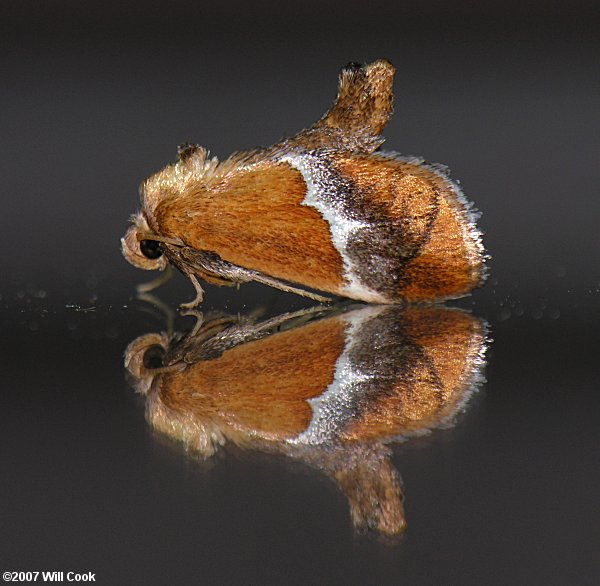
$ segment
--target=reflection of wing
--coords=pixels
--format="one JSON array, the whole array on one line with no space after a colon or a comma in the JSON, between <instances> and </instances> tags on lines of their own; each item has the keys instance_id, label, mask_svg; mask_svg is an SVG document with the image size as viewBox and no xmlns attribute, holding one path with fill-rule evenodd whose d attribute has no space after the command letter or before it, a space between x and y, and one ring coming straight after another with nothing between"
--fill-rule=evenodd
<instances>
[{"instance_id":1,"label":"reflection of wing","mask_svg":"<svg viewBox=\"0 0 600 586\"><path fill-rule=\"evenodd\" d=\"M479 379L486 334L484 323L465 312L436 307L407 308L372 306L342 312L280 331L279 326L288 326L294 317L310 319L310 315L290 314L255 324L251 319L221 319L207 322L167 350L162 368L157 369L152 385L146 381L153 376L143 357L143 338L133 341L125 360L132 375L147 382L137 389L147 393L147 419L154 428L177 440L202 457L210 457L218 446L229 441L246 448L280 452L317 468L332 478L348 498L355 526L393 535L403 531L404 521L399 480L384 443L399 437L422 433L445 422L462 407ZM163 339L147 337L153 348Z\"/></svg>"},{"instance_id":2,"label":"reflection of wing","mask_svg":"<svg viewBox=\"0 0 600 586\"><path fill-rule=\"evenodd\" d=\"M395 69L387 60L379 60L367 65L350 64L343 68L339 78L338 94L335 102L326 114L315 124L291 138L271 147L276 150L300 147L310 150L321 149L337 149L369 154L383 143L383 139L380 135L393 112L393 99L392 86Z\"/></svg>"},{"instance_id":3,"label":"reflection of wing","mask_svg":"<svg viewBox=\"0 0 600 586\"><path fill-rule=\"evenodd\" d=\"M183 348L168 350L166 357L169 372L158 372L151 393L175 418L182 417L189 421L209 421L237 443L258 445L262 442L286 442L292 445L325 445L331 442L385 441L396 436L418 433L443 423L463 405L479 377L485 340L485 325L464 311L433 307L406 308L370 306L361 309L335 315L282 331L276 331L277 320L264 322L268 327L245 320L235 327L235 321L220 319L203 325L192 338L186 337ZM177 436L179 427L174 425L173 434Z\"/></svg>"},{"instance_id":4,"label":"reflection of wing","mask_svg":"<svg viewBox=\"0 0 600 586\"><path fill-rule=\"evenodd\" d=\"M385 441L396 437L423 433L446 422L466 401L474 387L479 381L486 334L484 325L469 313L443 308L411 308L401 311L396 308L371 308L346 314L349 325L343 351L337 360L332 382L322 394L310 400L314 415L307 429L294 441L298 444L318 445L332 441L353 442Z\"/></svg>"},{"instance_id":5,"label":"reflection of wing","mask_svg":"<svg viewBox=\"0 0 600 586\"><path fill-rule=\"evenodd\" d=\"M310 323L304 327L278 333L231 348L212 360L202 360L190 365L183 372L164 375L156 398L172 411L175 417L184 416L194 421L209 421L219 428L236 443L251 444L261 441L284 442L302 433L311 419L311 409L306 399L319 395L328 384L337 359L343 347L345 324L340 317Z\"/></svg>"},{"instance_id":6,"label":"reflection of wing","mask_svg":"<svg viewBox=\"0 0 600 586\"><path fill-rule=\"evenodd\" d=\"M339 433L346 439L363 441L423 433L432 428L444 424L464 406L474 388L480 383L486 336L486 329L482 322L466 312L437 308L413 308L401 313L385 313L366 323L358 333L349 354L350 360L357 370L364 373L366 381L361 393L356 393L355 415ZM377 345L380 352L372 352Z\"/></svg>"}]
</instances>

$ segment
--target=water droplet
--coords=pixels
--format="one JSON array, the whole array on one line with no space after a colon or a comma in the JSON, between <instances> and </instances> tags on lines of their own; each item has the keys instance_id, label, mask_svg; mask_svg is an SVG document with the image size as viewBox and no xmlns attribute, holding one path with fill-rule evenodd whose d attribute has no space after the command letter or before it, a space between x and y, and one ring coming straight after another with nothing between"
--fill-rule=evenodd
<instances>
[{"instance_id":1,"label":"water droplet","mask_svg":"<svg viewBox=\"0 0 600 586\"><path fill-rule=\"evenodd\" d=\"M559 309L557 308L551 308L548 313L548 317L553 320L559 319L561 314Z\"/></svg>"}]
</instances>

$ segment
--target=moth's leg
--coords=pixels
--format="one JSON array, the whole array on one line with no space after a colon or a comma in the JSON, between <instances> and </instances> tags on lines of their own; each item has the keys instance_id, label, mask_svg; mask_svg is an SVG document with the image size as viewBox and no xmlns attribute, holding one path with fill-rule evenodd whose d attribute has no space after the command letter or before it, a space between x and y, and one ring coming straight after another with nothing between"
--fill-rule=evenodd
<instances>
[{"instance_id":1,"label":"moth's leg","mask_svg":"<svg viewBox=\"0 0 600 586\"><path fill-rule=\"evenodd\" d=\"M259 282L284 291L294 293L314 300L320 302L330 302L329 298L289 285L275 278L270 277L253 270L237 266L221 259L217 254L206 251L199 251L189 248L185 248L180 251L181 256L188 264L191 269L196 271L204 276L207 272L211 279L219 281L221 280L229 284L239 284L251 281Z\"/></svg>"},{"instance_id":2,"label":"moth's leg","mask_svg":"<svg viewBox=\"0 0 600 586\"><path fill-rule=\"evenodd\" d=\"M156 278L148 282L139 284L136 286L136 290L139 295L147 293L161 286L167 282L172 278L173 274L172 266L168 264L163 272Z\"/></svg>"},{"instance_id":3,"label":"moth's leg","mask_svg":"<svg viewBox=\"0 0 600 586\"><path fill-rule=\"evenodd\" d=\"M323 303L328 303L332 300L327 297L314 293L305 290L288 284L275 278L264 275L256 271L239 267L223 261L220 267L217 267L217 263L211 259L211 269L220 268L223 273L223 279L230 285L234 284L238 285L252 281L258 282L280 290L296 294Z\"/></svg>"},{"instance_id":4,"label":"moth's leg","mask_svg":"<svg viewBox=\"0 0 600 586\"><path fill-rule=\"evenodd\" d=\"M288 324L293 328L307 323L320 314L332 314L332 307L319 305L306 308L293 312L289 312L266 320L258 323L253 326L256 331L269 331L275 328L279 329Z\"/></svg>"},{"instance_id":5,"label":"moth's leg","mask_svg":"<svg viewBox=\"0 0 600 586\"><path fill-rule=\"evenodd\" d=\"M168 353L164 360L165 365L181 362L192 364L200 360L214 359L227 350L251 341L261 339L289 323L290 327L295 327L307 322L320 314L324 314L332 309L318 306L278 316L257 324L252 318L236 316L225 316L213 319L204 323L199 328L200 320L190 332L186 333ZM184 314L197 316L202 314L196 311L189 311Z\"/></svg>"},{"instance_id":6,"label":"moth's leg","mask_svg":"<svg viewBox=\"0 0 600 586\"><path fill-rule=\"evenodd\" d=\"M235 286L240 284L231 280L222 278L206 273L202 271L198 271L197 274L201 279L207 283L221 287L222 286L230 287Z\"/></svg>"},{"instance_id":7,"label":"moth's leg","mask_svg":"<svg viewBox=\"0 0 600 586\"><path fill-rule=\"evenodd\" d=\"M294 312L288 312L261 322L257 321L267 312L267 306L260 306L251 311L247 314L247 318L250 323L255 324L257 329L271 329L275 327L280 327L285 324L296 320L294 327L305 321L313 319L315 314L322 313L332 312L332 306L317 305L299 310Z\"/></svg>"},{"instance_id":8,"label":"moth's leg","mask_svg":"<svg viewBox=\"0 0 600 586\"><path fill-rule=\"evenodd\" d=\"M180 338L175 345L171 346L167 354L164 358L165 365L183 362L191 365L199 360L215 357L215 350L217 346L211 342L218 339L221 344L223 339L227 339L230 326L235 323L235 318L228 316L204 321L204 316L200 311L189 310L181 313L184 315L193 315L197 320L195 326Z\"/></svg>"},{"instance_id":9,"label":"moth's leg","mask_svg":"<svg viewBox=\"0 0 600 586\"><path fill-rule=\"evenodd\" d=\"M187 335L190 337L196 336L198 332L204 324L204 314L200 311L193 309L186 309L180 312L182 316L186 317L190 316L195 318L195 323L193 327Z\"/></svg>"},{"instance_id":10,"label":"moth's leg","mask_svg":"<svg viewBox=\"0 0 600 586\"><path fill-rule=\"evenodd\" d=\"M196 293L195 298L189 302L180 304L180 307L186 309L192 309L197 306L203 301L204 291L197 278L193 273L187 274L195 289Z\"/></svg>"},{"instance_id":11,"label":"moth's leg","mask_svg":"<svg viewBox=\"0 0 600 586\"><path fill-rule=\"evenodd\" d=\"M327 303L332 302L330 298L298 288L294 287L276 279L251 271L253 274L251 280L262 283L286 292L294 293L307 298L323 303Z\"/></svg>"}]
</instances>

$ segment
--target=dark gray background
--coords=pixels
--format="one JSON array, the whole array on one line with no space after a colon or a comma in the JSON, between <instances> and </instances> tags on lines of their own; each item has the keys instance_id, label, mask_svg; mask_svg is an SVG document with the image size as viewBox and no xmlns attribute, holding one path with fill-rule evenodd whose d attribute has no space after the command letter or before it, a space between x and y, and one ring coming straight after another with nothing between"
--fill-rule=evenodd
<instances>
[{"instance_id":1,"label":"dark gray background","mask_svg":"<svg viewBox=\"0 0 600 586\"><path fill-rule=\"evenodd\" d=\"M132 3L22 2L0 8L0 137L3 204L0 259L3 363L0 510L4 530L0 539L0 570L95 570L98 584L256 583L595 584L599 568L598 381L600 166L599 100L600 12L596 2L466 2L390 3L382 2L224 3L220 5L181 1ZM177 143L200 142L222 158L234 150L272 143L316 120L334 99L338 69L348 61L368 61L384 56L396 64L396 113L387 130L387 148L448 164L483 214L481 224L492 259L489 284L460 303L491 323L494 341L489 354L488 381L456 426L396 447L394 461L404 478L409 529L397 546L353 536L344 498L314 471L263 455L228 454L202 467L146 429L142 403L124 383L121 352L135 335L164 328L162 318L131 299L135 284L147 276L123 262L117 247L129 214L136 210L138 182L174 158ZM306 305L297 298L251 285L238 292L208 288L207 306L238 312L266 304L271 314ZM159 293L173 305L192 295L190 286L180 277Z\"/></svg>"}]
</instances>

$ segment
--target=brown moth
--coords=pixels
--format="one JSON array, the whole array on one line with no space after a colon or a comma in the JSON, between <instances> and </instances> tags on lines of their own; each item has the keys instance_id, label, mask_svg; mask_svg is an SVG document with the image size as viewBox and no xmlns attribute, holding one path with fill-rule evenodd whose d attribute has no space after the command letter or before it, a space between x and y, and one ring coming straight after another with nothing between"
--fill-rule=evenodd
<instances>
[{"instance_id":1,"label":"brown moth","mask_svg":"<svg viewBox=\"0 0 600 586\"><path fill-rule=\"evenodd\" d=\"M484 251L475 221L477 216L444 166L427 163L422 159L379 150L383 142L381 133L392 113L394 67L384 59L365 65L350 64L341 71L337 98L330 110L315 124L296 135L267 148L235 153L221 163L198 145L180 146L178 160L147 179L141 186L141 210L134 216L121 244L127 261L142 269L165 269L170 262L190 279L196 290L196 298L186 306L193 307L202 301L203 293L199 280L218 285L236 285L252 280L319 300L325 299L308 289L368 302L389 303L448 299L463 296L482 282L484 274Z\"/></svg>"},{"instance_id":2,"label":"brown moth","mask_svg":"<svg viewBox=\"0 0 600 586\"><path fill-rule=\"evenodd\" d=\"M134 388L146 397L146 420L156 431L182 443L191 454L206 460L227 442L248 449L279 453L312 466L332 478L348 499L354 526L390 536L399 535L405 527L400 480L390 460L389 442L427 432L449 422L461 410L480 381L486 340L486 324L466 312L437 307L411 307L401 310L394 306L372 305L343 312L306 310L258 322L248 317L219 317L198 325L183 337L157 333L140 336L129 345L124 360Z\"/></svg>"}]
</instances>

